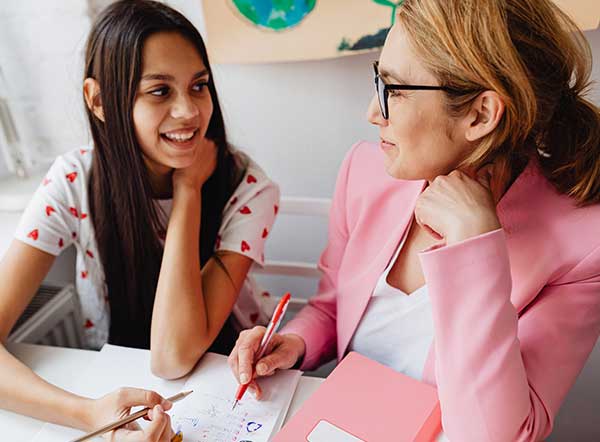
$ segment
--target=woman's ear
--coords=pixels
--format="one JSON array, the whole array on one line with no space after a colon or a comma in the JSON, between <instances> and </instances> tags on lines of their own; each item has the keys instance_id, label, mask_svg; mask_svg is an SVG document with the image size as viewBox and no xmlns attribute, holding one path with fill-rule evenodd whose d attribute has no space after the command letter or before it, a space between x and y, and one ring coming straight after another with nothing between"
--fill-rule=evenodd
<instances>
[{"instance_id":1,"label":"woman's ear","mask_svg":"<svg viewBox=\"0 0 600 442\"><path fill-rule=\"evenodd\" d=\"M470 110L467 115L467 127L465 133L466 139L471 142L476 142L493 131L497 127L501 120L505 109L505 105L503 100L498 93L489 90L481 93L473 102Z\"/></svg>"},{"instance_id":2,"label":"woman's ear","mask_svg":"<svg viewBox=\"0 0 600 442\"><path fill-rule=\"evenodd\" d=\"M89 109L97 118L103 122L105 121L101 98L100 93L100 87L98 81L92 78L86 78L84 81L83 88L84 96L86 104Z\"/></svg>"}]
</instances>

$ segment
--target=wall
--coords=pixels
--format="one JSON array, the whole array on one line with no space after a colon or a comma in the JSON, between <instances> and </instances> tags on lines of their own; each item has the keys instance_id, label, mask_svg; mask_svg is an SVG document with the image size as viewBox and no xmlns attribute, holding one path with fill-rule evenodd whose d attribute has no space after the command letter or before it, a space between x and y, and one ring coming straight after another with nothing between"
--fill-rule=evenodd
<instances>
[{"instance_id":1,"label":"wall","mask_svg":"<svg viewBox=\"0 0 600 442\"><path fill-rule=\"evenodd\" d=\"M81 49L90 25L85 0L62 0L58 2L48 2L40 0L20 0L16 1L3 1L0 11L0 64L5 74L11 106L22 141L34 151L33 158L38 163L53 157L58 153L85 140L85 128L80 105L82 65Z\"/></svg>"}]
</instances>

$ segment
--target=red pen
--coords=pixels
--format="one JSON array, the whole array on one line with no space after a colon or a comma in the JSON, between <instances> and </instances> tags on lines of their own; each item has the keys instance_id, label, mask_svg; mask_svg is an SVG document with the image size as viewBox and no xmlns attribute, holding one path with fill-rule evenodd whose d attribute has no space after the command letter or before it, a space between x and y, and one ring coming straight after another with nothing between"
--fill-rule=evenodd
<instances>
[{"instance_id":1,"label":"red pen","mask_svg":"<svg viewBox=\"0 0 600 442\"><path fill-rule=\"evenodd\" d=\"M280 324L283 317L284 316L291 297L290 293L286 293L280 300L268 325L260 344L258 352L255 356L253 366L253 373L254 371L254 366L263 356L272 337L275 333ZM236 407L237 403L241 400L250 383L246 384L240 384L238 388L232 410Z\"/></svg>"}]
</instances>

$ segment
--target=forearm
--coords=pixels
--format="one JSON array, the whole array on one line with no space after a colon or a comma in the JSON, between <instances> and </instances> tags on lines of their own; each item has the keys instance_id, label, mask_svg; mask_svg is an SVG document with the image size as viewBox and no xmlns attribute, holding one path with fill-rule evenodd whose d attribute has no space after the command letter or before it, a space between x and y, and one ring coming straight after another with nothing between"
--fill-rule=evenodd
<instances>
[{"instance_id":1,"label":"forearm","mask_svg":"<svg viewBox=\"0 0 600 442\"><path fill-rule=\"evenodd\" d=\"M152 365L155 373L162 377L173 378L182 376L188 372L210 344L208 337L209 325L206 310L206 304L203 296L201 266L199 254L199 242L201 215L201 191L185 190L174 194L173 208L169 222L162 263L157 288L153 312L151 335Z\"/></svg>"},{"instance_id":2,"label":"forearm","mask_svg":"<svg viewBox=\"0 0 600 442\"><path fill-rule=\"evenodd\" d=\"M70 393L50 384L38 376L34 372L11 355L4 346L0 345L0 407L20 414L27 415L40 420L66 426L87 430L91 430L91 422L88 414L92 400L79 396Z\"/></svg>"},{"instance_id":3,"label":"forearm","mask_svg":"<svg viewBox=\"0 0 600 442\"><path fill-rule=\"evenodd\" d=\"M312 370L336 357L337 344L336 321L336 288L325 275L321 281L318 295L313 297L305 307L283 327L281 334L293 334L301 337L305 344L300 369L305 370Z\"/></svg>"},{"instance_id":4,"label":"forearm","mask_svg":"<svg viewBox=\"0 0 600 442\"><path fill-rule=\"evenodd\" d=\"M517 312L510 301L511 289L511 273L502 231L495 231L461 243L422 254L421 261L430 294L435 331L436 376L446 434L451 438L466 441L475 440L506 441L519 440L536 440L548 425L547 417L536 395L531 392L518 338Z\"/></svg>"}]
</instances>

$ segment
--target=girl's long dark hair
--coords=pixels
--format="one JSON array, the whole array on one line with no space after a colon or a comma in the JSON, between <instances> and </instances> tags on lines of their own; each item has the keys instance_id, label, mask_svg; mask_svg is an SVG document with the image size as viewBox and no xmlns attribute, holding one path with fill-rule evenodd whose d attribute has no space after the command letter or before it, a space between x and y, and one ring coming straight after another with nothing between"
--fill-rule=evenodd
<instances>
[{"instance_id":1,"label":"girl's long dark hair","mask_svg":"<svg viewBox=\"0 0 600 442\"><path fill-rule=\"evenodd\" d=\"M143 45L149 36L158 32L178 32L196 47L210 75L208 85L214 108L208 127L206 137L213 140L218 148L216 169L202 188L200 247L200 259L202 266L213 256L215 243L224 207L237 185L242 174L228 146L223 119L206 50L202 38L194 26L181 14L165 5L150 0L122 0L111 5L98 17L88 39L85 60L85 77L94 79L99 83L104 122L86 107L95 149L93 157L89 189L91 213L100 257L104 270L111 315L109 342L130 347L149 348L152 311L163 251L158 234L161 228L148 175L134 128L133 108L141 75Z\"/></svg>"}]
</instances>

